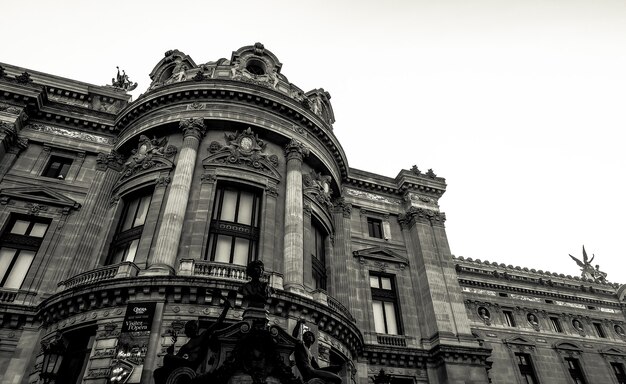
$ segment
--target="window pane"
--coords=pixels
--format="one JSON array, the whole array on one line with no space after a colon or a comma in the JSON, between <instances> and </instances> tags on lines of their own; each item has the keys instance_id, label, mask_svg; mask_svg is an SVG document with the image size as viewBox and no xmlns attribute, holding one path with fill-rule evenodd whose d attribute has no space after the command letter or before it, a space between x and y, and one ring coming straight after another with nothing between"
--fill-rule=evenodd
<instances>
[{"instance_id":1,"label":"window pane","mask_svg":"<svg viewBox=\"0 0 626 384\"><path fill-rule=\"evenodd\" d=\"M378 277L376 276L370 276L370 287L373 288L380 288L379 283Z\"/></svg>"},{"instance_id":2,"label":"window pane","mask_svg":"<svg viewBox=\"0 0 626 384\"><path fill-rule=\"evenodd\" d=\"M33 259L35 254L33 251L29 251L21 250L19 254L16 262L11 270L5 283L3 288L9 288L18 289L20 288Z\"/></svg>"},{"instance_id":3,"label":"window pane","mask_svg":"<svg viewBox=\"0 0 626 384\"><path fill-rule=\"evenodd\" d=\"M384 302L385 313L386 319L387 329L387 333L393 335L397 335L398 333L396 317L395 312L395 307L393 303L388 302Z\"/></svg>"},{"instance_id":4,"label":"window pane","mask_svg":"<svg viewBox=\"0 0 626 384\"><path fill-rule=\"evenodd\" d=\"M124 261L126 261L133 262L136 254L139 242L139 239L135 239L129 244L127 253Z\"/></svg>"},{"instance_id":5,"label":"window pane","mask_svg":"<svg viewBox=\"0 0 626 384\"><path fill-rule=\"evenodd\" d=\"M252 225L252 212L254 197L253 193L247 192L241 192L237 222L243 224L248 225Z\"/></svg>"},{"instance_id":6,"label":"window pane","mask_svg":"<svg viewBox=\"0 0 626 384\"><path fill-rule=\"evenodd\" d=\"M113 257L109 262L109 264L115 264L120 263L123 259L126 249L125 247L121 247L117 249L116 249L115 253Z\"/></svg>"},{"instance_id":7,"label":"window pane","mask_svg":"<svg viewBox=\"0 0 626 384\"><path fill-rule=\"evenodd\" d=\"M237 200L237 191L225 190L223 192L223 198L221 215L220 219L225 221L229 221L234 222L235 220L235 215Z\"/></svg>"},{"instance_id":8,"label":"window pane","mask_svg":"<svg viewBox=\"0 0 626 384\"><path fill-rule=\"evenodd\" d=\"M386 277L382 277L380 278L381 282L381 288L383 289L390 290L392 289L391 284L391 279Z\"/></svg>"},{"instance_id":9,"label":"window pane","mask_svg":"<svg viewBox=\"0 0 626 384\"><path fill-rule=\"evenodd\" d=\"M386 333L385 330L385 323L382 302L378 301L374 301L372 302L373 308L374 319L375 325L375 331L378 333Z\"/></svg>"},{"instance_id":10,"label":"window pane","mask_svg":"<svg viewBox=\"0 0 626 384\"><path fill-rule=\"evenodd\" d=\"M41 238L44 237L45 234L48 227L48 224L42 223L35 223L32 228L30 232L29 236Z\"/></svg>"},{"instance_id":11,"label":"window pane","mask_svg":"<svg viewBox=\"0 0 626 384\"><path fill-rule=\"evenodd\" d=\"M4 247L0 249L0 282L4 279L5 275L7 272L16 250L11 248L4 248Z\"/></svg>"},{"instance_id":12,"label":"window pane","mask_svg":"<svg viewBox=\"0 0 626 384\"><path fill-rule=\"evenodd\" d=\"M215 262L230 263L230 255L232 240L230 236L219 235L217 238L214 260Z\"/></svg>"},{"instance_id":13,"label":"window pane","mask_svg":"<svg viewBox=\"0 0 626 384\"><path fill-rule=\"evenodd\" d=\"M139 204L138 210L136 215L136 219L134 221L133 227L144 225L151 199L150 195L141 198Z\"/></svg>"},{"instance_id":14,"label":"window pane","mask_svg":"<svg viewBox=\"0 0 626 384\"><path fill-rule=\"evenodd\" d=\"M25 235L27 230L30 223L29 221L21 220L16 220L11 230L11 234Z\"/></svg>"},{"instance_id":15,"label":"window pane","mask_svg":"<svg viewBox=\"0 0 626 384\"><path fill-rule=\"evenodd\" d=\"M247 265L248 261L249 240L241 238L235 238L235 246L233 258L233 264L242 265Z\"/></svg>"},{"instance_id":16,"label":"window pane","mask_svg":"<svg viewBox=\"0 0 626 384\"><path fill-rule=\"evenodd\" d=\"M125 231L132 228L132 227L137 209L139 204L139 199L136 199L129 202L127 210L125 212L125 216L123 219L123 223L121 229L121 231Z\"/></svg>"}]
</instances>

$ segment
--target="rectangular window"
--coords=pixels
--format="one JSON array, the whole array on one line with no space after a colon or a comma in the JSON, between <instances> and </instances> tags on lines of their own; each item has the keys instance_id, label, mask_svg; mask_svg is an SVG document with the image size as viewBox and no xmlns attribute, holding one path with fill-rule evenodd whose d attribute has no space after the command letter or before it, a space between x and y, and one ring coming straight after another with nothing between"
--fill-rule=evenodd
<instances>
[{"instance_id":1,"label":"rectangular window","mask_svg":"<svg viewBox=\"0 0 626 384\"><path fill-rule=\"evenodd\" d=\"M616 377L618 384L626 384L626 372L622 363L612 362L611 361L611 366Z\"/></svg>"},{"instance_id":2,"label":"rectangular window","mask_svg":"<svg viewBox=\"0 0 626 384\"><path fill-rule=\"evenodd\" d=\"M52 178L65 179L67 175L73 160L69 158L58 156L51 156L45 169L42 176Z\"/></svg>"},{"instance_id":3,"label":"rectangular window","mask_svg":"<svg viewBox=\"0 0 626 384\"><path fill-rule=\"evenodd\" d=\"M516 325L515 319L512 311L504 310L503 313L505 324L509 327L515 327Z\"/></svg>"},{"instance_id":4,"label":"rectangular window","mask_svg":"<svg viewBox=\"0 0 626 384\"><path fill-rule=\"evenodd\" d=\"M606 338L606 334L603 327L600 323L595 323L594 321L593 325L598 337L602 338Z\"/></svg>"},{"instance_id":5,"label":"rectangular window","mask_svg":"<svg viewBox=\"0 0 626 384\"><path fill-rule=\"evenodd\" d=\"M111 253L106 264L115 264L126 261L133 262L135 258L152 197L152 191L145 191L144 189L143 193L135 194L124 199L124 207L117 231L112 244Z\"/></svg>"},{"instance_id":6,"label":"rectangular window","mask_svg":"<svg viewBox=\"0 0 626 384\"><path fill-rule=\"evenodd\" d=\"M562 333L563 331L560 321L557 317L550 317L550 321L553 331L558 333Z\"/></svg>"},{"instance_id":7,"label":"rectangular window","mask_svg":"<svg viewBox=\"0 0 626 384\"><path fill-rule=\"evenodd\" d=\"M312 225L314 241L312 252L312 271L315 288L326 290L327 286L327 280L325 260L325 250L326 232L320 224L313 220Z\"/></svg>"},{"instance_id":8,"label":"rectangular window","mask_svg":"<svg viewBox=\"0 0 626 384\"><path fill-rule=\"evenodd\" d=\"M397 335L401 333L399 318L399 314L395 284L393 276L387 275L381 275L370 272L370 286L372 294L372 302L375 327L375 332L383 334Z\"/></svg>"},{"instance_id":9,"label":"rectangular window","mask_svg":"<svg viewBox=\"0 0 626 384\"><path fill-rule=\"evenodd\" d=\"M23 282L35 256L41 244L50 222L38 218L23 216L19 216L10 218L6 229L0 239L0 287L11 289L19 289Z\"/></svg>"},{"instance_id":10,"label":"rectangular window","mask_svg":"<svg viewBox=\"0 0 626 384\"><path fill-rule=\"evenodd\" d=\"M382 239L383 237L382 225L382 221L379 219L371 218L367 218L368 229L369 237L379 238Z\"/></svg>"},{"instance_id":11,"label":"rectangular window","mask_svg":"<svg viewBox=\"0 0 626 384\"><path fill-rule=\"evenodd\" d=\"M569 373L573 380L575 384L586 384L582 370L579 363L578 359L574 358L564 358L567 365Z\"/></svg>"},{"instance_id":12,"label":"rectangular window","mask_svg":"<svg viewBox=\"0 0 626 384\"><path fill-rule=\"evenodd\" d=\"M521 353L515 353L516 362L518 366L522 379L522 383L527 384L537 384L538 382L532 365L531 358L529 354Z\"/></svg>"},{"instance_id":13,"label":"rectangular window","mask_svg":"<svg viewBox=\"0 0 626 384\"><path fill-rule=\"evenodd\" d=\"M217 190L210 228L209 244L204 258L218 262L245 265L256 258L257 246L259 236L260 194L257 190L240 189L227 185L220 185Z\"/></svg>"}]
</instances>

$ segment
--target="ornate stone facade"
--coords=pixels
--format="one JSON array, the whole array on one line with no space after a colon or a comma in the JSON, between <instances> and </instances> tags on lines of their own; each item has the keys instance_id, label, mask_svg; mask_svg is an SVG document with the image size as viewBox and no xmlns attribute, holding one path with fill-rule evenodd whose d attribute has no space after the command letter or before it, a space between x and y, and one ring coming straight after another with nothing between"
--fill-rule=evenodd
<instances>
[{"instance_id":1,"label":"ornate stone facade","mask_svg":"<svg viewBox=\"0 0 626 384\"><path fill-rule=\"evenodd\" d=\"M133 103L125 90L133 86L122 71L110 86L89 85L6 64L0 65L0 248L0 318L0 370L3 382L36 383L54 378L49 361L60 358L59 373L66 382L104 384L116 377L131 383L153 383L153 372L163 365L164 355L177 354L188 339L182 328L190 320L198 322L201 331L215 322L228 292L236 292L247 282L245 265L252 260L264 261L263 282L273 293L266 303L270 329L291 331L301 318L318 339L311 352L322 365L341 365L339 375L345 384L367 384L382 368L394 383L517 383L530 370L538 383L568 383L570 373L566 365L576 361L587 382L612 382L612 371L625 362L624 287L543 272L453 257L450 251L439 201L446 189L446 181L431 170L403 169L393 178L349 168L345 153L332 131L334 119L329 93L320 88L306 92L289 82L277 57L260 43L238 49L230 57L198 65L191 57L177 50L168 51L151 72L149 89ZM219 334L225 344L249 331L241 322L244 296L238 294ZM196 374L209 375L221 364L223 355L210 352ZM278 330L266 340L279 343L285 357L297 341ZM286 370L276 380L299 382ZM272 382L270 370L253 380ZM232 367L215 371L220 375L231 372ZM248 354L240 360L257 364ZM74 358L69 351L82 351Z\"/></svg>"}]
</instances>

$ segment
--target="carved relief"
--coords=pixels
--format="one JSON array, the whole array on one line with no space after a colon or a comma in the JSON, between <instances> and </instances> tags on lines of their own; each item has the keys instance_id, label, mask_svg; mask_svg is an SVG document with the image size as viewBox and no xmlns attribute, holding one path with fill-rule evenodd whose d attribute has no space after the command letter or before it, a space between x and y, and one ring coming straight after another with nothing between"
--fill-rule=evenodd
<instances>
[{"instance_id":1,"label":"carved relief","mask_svg":"<svg viewBox=\"0 0 626 384\"><path fill-rule=\"evenodd\" d=\"M0 104L0 111L5 112L16 115L18 115L21 113L21 109L18 108L7 104L1 103Z\"/></svg>"},{"instance_id":2,"label":"carved relief","mask_svg":"<svg viewBox=\"0 0 626 384\"><path fill-rule=\"evenodd\" d=\"M103 171L109 168L117 171L121 170L124 164L123 158L120 154L113 150L107 154L101 152L97 154L96 165L96 169Z\"/></svg>"},{"instance_id":3,"label":"carved relief","mask_svg":"<svg viewBox=\"0 0 626 384\"><path fill-rule=\"evenodd\" d=\"M397 205L402 205L402 200L394 199L379 195L363 191L356 190L348 188L345 188L345 191L348 195L362 198L378 202L382 202Z\"/></svg>"},{"instance_id":4,"label":"carved relief","mask_svg":"<svg viewBox=\"0 0 626 384\"><path fill-rule=\"evenodd\" d=\"M140 135L139 139L138 148L131 151L132 154L124 164L122 170L122 179L129 177L141 170L145 170L150 168L170 165L164 161L165 158L174 156L177 151L176 147L170 145L166 147L167 141L167 137L160 140L155 138L151 140L144 135Z\"/></svg>"},{"instance_id":5,"label":"carved relief","mask_svg":"<svg viewBox=\"0 0 626 384\"><path fill-rule=\"evenodd\" d=\"M101 144L113 145L116 141L112 138L104 137L83 132L71 130L63 128L53 127L42 124L34 123L36 124L30 124L26 127L36 131L43 132L55 135L63 136L85 141Z\"/></svg>"},{"instance_id":6,"label":"carved relief","mask_svg":"<svg viewBox=\"0 0 626 384\"><path fill-rule=\"evenodd\" d=\"M226 145L223 145L216 141L210 143L208 150L212 155L207 158L203 161L205 165L209 163L218 163L249 167L266 174L273 176L278 179L280 176L276 168L278 167L278 157L275 155L269 155L263 154L266 148L266 143L257 136L249 127L244 132L225 133Z\"/></svg>"},{"instance_id":7,"label":"carved relief","mask_svg":"<svg viewBox=\"0 0 626 384\"><path fill-rule=\"evenodd\" d=\"M303 193L313 199L319 202L320 204L330 210L333 206L330 198L332 194L332 190L330 188L331 176L325 175L312 171L308 174L303 174Z\"/></svg>"}]
</instances>

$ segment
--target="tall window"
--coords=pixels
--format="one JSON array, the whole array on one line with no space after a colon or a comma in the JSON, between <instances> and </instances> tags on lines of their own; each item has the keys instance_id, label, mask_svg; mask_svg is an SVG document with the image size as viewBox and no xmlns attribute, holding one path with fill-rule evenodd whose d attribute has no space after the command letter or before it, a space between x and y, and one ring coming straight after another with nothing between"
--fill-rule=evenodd
<instances>
[{"instance_id":1,"label":"tall window","mask_svg":"<svg viewBox=\"0 0 626 384\"><path fill-rule=\"evenodd\" d=\"M375 326L375 331L378 333L397 335L401 333L400 324L398 321L399 315L395 285L394 276L377 274L370 272L370 284L372 295L372 301Z\"/></svg>"},{"instance_id":2,"label":"tall window","mask_svg":"<svg viewBox=\"0 0 626 384\"><path fill-rule=\"evenodd\" d=\"M512 311L506 310L504 310L503 313L505 324L509 327L515 327L516 325L515 319Z\"/></svg>"},{"instance_id":3,"label":"tall window","mask_svg":"<svg viewBox=\"0 0 626 384\"><path fill-rule=\"evenodd\" d=\"M617 382L620 384L626 384L626 374L623 363L614 362L610 362L611 366L615 375L616 375Z\"/></svg>"},{"instance_id":4,"label":"tall window","mask_svg":"<svg viewBox=\"0 0 626 384\"><path fill-rule=\"evenodd\" d=\"M250 261L256 258L259 233L260 194L256 191L239 189L226 185L220 185L217 191L210 229L209 244L205 258L218 262L245 265Z\"/></svg>"},{"instance_id":5,"label":"tall window","mask_svg":"<svg viewBox=\"0 0 626 384\"><path fill-rule=\"evenodd\" d=\"M569 373L573 380L575 384L586 384L582 370L580 366L579 360L575 358L564 358L567 365Z\"/></svg>"},{"instance_id":6,"label":"tall window","mask_svg":"<svg viewBox=\"0 0 626 384\"><path fill-rule=\"evenodd\" d=\"M326 285L327 278L326 274L325 253L325 245L326 233L321 225L314 221L312 224L314 236L312 255L312 272L316 290L317 289L322 289L326 290L327 283Z\"/></svg>"},{"instance_id":7,"label":"tall window","mask_svg":"<svg viewBox=\"0 0 626 384\"><path fill-rule=\"evenodd\" d=\"M594 322L593 324L594 328L596 331L597 335L601 338L606 338L606 334L603 327L600 323L596 323Z\"/></svg>"},{"instance_id":8,"label":"tall window","mask_svg":"<svg viewBox=\"0 0 626 384\"><path fill-rule=\"evenodd\" d=\"M369 237L372 237L381 239L383 238L382 221L379 219L371 218L367 218L368 229Z\"/></svg>"},{"instance_id":9,"label":"tall window","mask_svg":"<svg viewBox=\"0 0 626 384\"><path fill-rule=\"evenodd\" d=\"M59 156L51 156L49 161L42 175L42 176L47 177L61 179L65 179L72 163L72 159Z\"/></svg>"},{"instance_id":10,"label":"tall window","mask_svg":"<svg viewBox=\"0 0 626 384\"><path fill-rule=\"evenodd\" d=\"M144 193L131 196L126 201L118 229L114 238L113 243L112 251L107 264L114 264L126 261L134 261L152 197L152 191L144 191Z\"/></svg>"},{"instance_id":11,"label":"tall window","mask_svg":"<svg viewBox=\"0 0 626 384\"><path fill-rule=\"evenodd\" d=\"M538 383L536 378L531 359L529 354L521 353L515 353L516 362L518 366L522 379L522 383L529 384L534 384Z\"/></svg>"},{"instance_id":12,"label":"tall window","mask_svg":"<svg viewBox=\"0 0 626 384\"><path fill-rule=\"evenodd\" d=\"M39 248L45 235L49 225L49 221L45 221L39 218L24 216L17 216L10 219L7 226L0 239L0 288L19 289L21 286L30 267L35 255Z\"/></svg>"},{"instance_id":13,"label":"tall window","mask_svg":"<svg viewBox=\"0 0 626 384\"><path fill-rule=\"evenodd\" d=\"M91 352L92 347L96 336L96 327L87 327L78 329L67 333L63 336L68 342L67 347L62 359L57 376L59 378L63 378L63 380L56 379L60 382L71 384L78 384L83 382L83 378Z\"/></svg>"},{"instance_id":14,"label":"tall window","mask_svg":"<svg viewBox=\"0 0 626 384\"><path fill-rule=\"evenodd\" d=\"M550 321L553 331L554 331L558 333L562 333L563 331L560 321L557 317L550 317Z\"/></svg>"}]
</instances>

